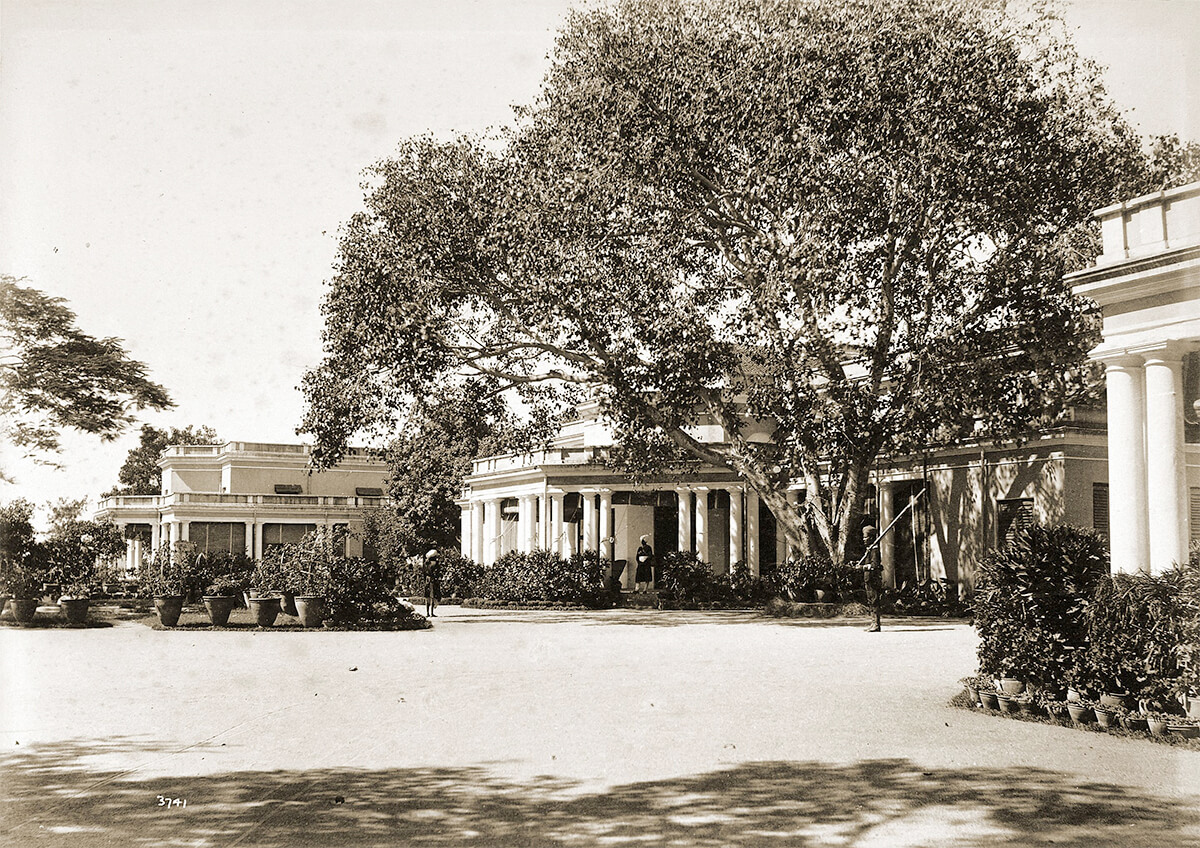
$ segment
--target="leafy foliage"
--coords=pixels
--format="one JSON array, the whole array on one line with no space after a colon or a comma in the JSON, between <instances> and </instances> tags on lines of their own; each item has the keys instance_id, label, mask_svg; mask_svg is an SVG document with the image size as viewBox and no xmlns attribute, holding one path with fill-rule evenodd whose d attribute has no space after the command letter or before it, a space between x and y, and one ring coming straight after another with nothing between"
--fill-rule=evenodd
<instances>
[{"instance_id":1,"label":"leafy foliage","mask_svg":"<svg viewBox=\"0 0 1200 848\"><path fill-rule=\"evenodd\" d=\"M158 597L191 594L198 595L203 584L196 571L197 553L194 544L188 541L178 541L173 544L163 543L153 553L152 557L144 558L138 575L139 593L144 597Z\"/></svg>"},{"instance_id":2,"label":"leafy foliage","mask_svg":"<svg viewBox=\"0 0 1200 848\"><path fill-rule=\"evenodd\" d=\"M59 450L59 433L67 427L100 436L104 441L113 439L135 420L133 412L146 409L164 409L174 406L164 388L148 379L146 365L129 358L119 338L97 339L83 332L75 324L76 316L61 298L51 297L38 290L20 285L21 280L8 275L0 275L0 420L0 430L11 443L29 449L31 455Z\"/></svg>"},{"instance_id":3,"label":"leafy foliage","mask_svg":"<svg viewBox=\"0 0 1200 848\"><path fill-rule=\"evenodd\" d=\"M1160 575L1138 574L1116 574L1100 582L1087 611L1088 647L1084 666L1088 680L1101 691L1131 693L1140 698L1158 699L1188 689L1181 679L1180 647L1186 644L1188 626L1200 617L1200 596L1189 590L1195 589L1195 574L1189 575L1185 567L1173 569Z\"/></svg>"},{"instance_id":4,"label":"leafy foliage","mask_svg":"<svg viewBox=\"0 0 1200 848\"><path fill-rule=\"evenodd\" d=\"M67 595L82 596L96 591L99 580L98 562L119 556L125 549L125 539L114 523L72 519L54 523L43 545L51 581L62 585Z\"/></svg>"},{"instance_id":5,"label":"leafy foliage","mask_svg":"<svg viewBox=\"0 0 1200 848\"><path fill-rule=\"evenodd\" d=\"M1018 531L1006 546L988 554L980 564L975 599L975 625L980 637L978 652L980 671L985 675L1018 677L1039 686L1056 689L1064 683L1067 672L1084 661L1088 644L1087 604L1098 586L1108 578L1109 563L1102 539L1093 531L1069 526L1051 527L1036 525Z\"/></svg>"},{"instance_id":6,"label":"leafy foliage","mask_svg":"<svg viewBox=\"0 0 1200 848\"><path fill-rule=\"evenodd\" d=\"M481 569L475 587L474 595L488 600L522 602L562 602L597 607L607 602L605 579L606 570L595 552L574 555L565 560L556 553L544 550L537 550L529 553L511 552L503 555L492 565Z\"/></svg>"},{"instance_id":7,"label":"leafy foliage","mask_svg":"<svg viewBox=\"0 0 1200 848\"><path fill-rule=\"evenodd\" d=\"M325 362L305 377L306 430L315 434L324 460L334 462L355 430L385 430L429 392L474 376L528 394L542 411L564 407L583 394L598 399L631 470L706 462L734 469L764 498L794 542L810 521L831 561L842 563L865 495L867 473L878 454L971 435L1008 433L1051 419L1083 385L1096 322L1062 282L1063 272L1089 259L1095 242L1082 237L1093 209L1113 201L1145 165L1136 139L1106 98L1096 69L1080 59L1052 20L1005 17L1003 5L951 0L716 0L625 2L569 15L538 99L499 140L411 138L373 171L365 208L345 225L334 279L325 300ZM786 485L798 478L808 491L802 514L786 503ZM694 423L721 425L725 441L702 443L691 434Z\"/></svg>"},{"instance_id":8,"label":"leafy foliage","mask_svg":"<svg viewBox=\"0 0 1200 848\"><path fill-rule=\"evenodd\" d=\"M113 495L158 495L161 491L161 471L157 463L164 449L172 445L201 444L217 444L221 441L215 430L208 426L161 429L146 424L141 427L139 445L129 451L118 475L120 485L105 493L105 497Z\"/></svg>"}]
</instances>

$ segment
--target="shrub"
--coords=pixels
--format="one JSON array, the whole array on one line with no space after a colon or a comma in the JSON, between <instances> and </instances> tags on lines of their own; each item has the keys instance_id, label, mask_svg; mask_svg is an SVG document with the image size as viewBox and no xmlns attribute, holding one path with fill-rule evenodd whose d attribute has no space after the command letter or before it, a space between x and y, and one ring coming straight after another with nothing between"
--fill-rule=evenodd
<instances>
[{"instance_id":1,"label":"shrub","mask_svg":"<svg viewBox=\"0 0 1200 848\"><path fill-rule=\"evenodd\" d=\"M700 560L696 553L689 551L671 551L661 557L661 582L664 588L671 593L680 606L704 606L729 603L733 595L730 581L714 574L709 565Z\"/></svg>"},{"instance_id":2,"label":"shrub","mask_svg":"<svg viewBox=\"0 0 1200 848\"><path fill-rule=\"evenodd\" d=\"M987 555L981 563L975 598L975 624L980 637L978 652L981 673L1020 677L1041 687L1058 688L1066 672L1082 660L1088 643L1086 612L1089 599L1102 579L1108 575L1108 559L1102 539L1092 531L1068 526L1054 527L1033 526L1019 531L1006 546Z\"/></svg>"},{"instance_id":3,"label":"shrub","mask_svg":"<svg viewBox=\"0 0 1200 848\"><path fill-rule=\"evenodd\" d=\"M232 554L226 551L207 551L196 556L195 573L188 582L189 594L196 594L197 587L207 594L215 594L208 591L208 587L219 582L232 584L236 589L229 594L239 594L251 585L251 575L254 569L254 562L244 554Z\"/></svg>"},{"instance_id":4,"label":"shrub","mask_svg":"<svg viewBox=\"0 0 1200 848\"><path fill-rule=\"evenodd\" d=\"M475 595L489 600L518 602L551 601L599 606L605 597L604 571L595 551L575 555L564 561L556 552L537 550L529 553L511 552L503 555L492 565L481 569L475 583Z\"/></svg>"},{"instance_id":5,"label":"shrub","mask_svg":"<svg viewBox=\"0 0 1200 848\"><path fill-rule=\"evenodd\" d=\"M407 616L407 608L394 597L396 578L395 570L382 563L357 557L338 557L330 563L330 580L328 596L331 618L338 622L386 621Z\"/></svg>"},{"instance_id":6,"label":"shrub","mask_svg":"<svg viewBox=\"0 0 1200 848\"><path fill-rule=\"evenodd\" d=\"M459 550L451 548L440 551L440 560L442 572L441 583L443 597L464 599L478 595L477 588L482 577L483 569L479 564L463 556Z\"/></svg>"},{"instance_id":7,"label":"shrub","mask_svg":"<svg viewBox=\"0 0 1200 848\"><path fill-rule=\"evenodd\" d=\"M1087 611L1088 639L1089 643L1084 665L1088 679L1102 691L1127 691L1139 696L1158 697L1165 690L1174 690L1181 673L1177 649L1186 642L1185 622L1196 618L1197 598L1185 589L1185 569L1177 568L1160 575L1136 574L1116 574L1100 582Z\"/></svg>"}]
</instances>

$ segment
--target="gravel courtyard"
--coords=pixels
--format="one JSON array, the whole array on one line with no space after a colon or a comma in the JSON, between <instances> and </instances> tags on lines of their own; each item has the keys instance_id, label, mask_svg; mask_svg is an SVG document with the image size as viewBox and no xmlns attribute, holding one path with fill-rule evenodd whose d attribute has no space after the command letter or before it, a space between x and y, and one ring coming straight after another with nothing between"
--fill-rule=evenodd
<instances>
[{"instance_id":1,"label":"gravel courtyard","mask_svg":"<svg viewBox=\"0 0 1200 848\"><path fill-rule=\"evenodd\" d=\"M852 846L1065 845L1200 846L1200 754L1155 744L980 715L944 706L974 665L974 634L965 624L936 621L886 621L883 634L863 633L863 622L778 621L747 612L498 612L442 607L432 631L402 633L313 633L160 632L129 622L94 630L2 630L0 844L86 846L567 845L839 845Z\"/></svg>"}]
</instances>

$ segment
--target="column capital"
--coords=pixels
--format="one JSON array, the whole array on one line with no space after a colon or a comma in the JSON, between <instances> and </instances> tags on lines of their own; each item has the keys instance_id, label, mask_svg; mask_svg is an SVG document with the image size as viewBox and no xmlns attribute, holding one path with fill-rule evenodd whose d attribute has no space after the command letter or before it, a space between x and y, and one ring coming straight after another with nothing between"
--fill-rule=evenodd
<instances>
[{"instance_id":1,"label":"column capital","mask_svg":"<svg viewBox=\"0 0 1200 848\"><path fill-rule=\"evenodd\" d=\"M1131 353L1127 350L1123 349L1094 356L1094 359L1104 364L1107 370L1113 370L1137 368L1144 366L1144 361L1141 356Z\"/></svg>"},{"instance_id":2,"label":"column capital","mask_svg":"<svg viewBox=\"0 0 1200 848\"><path fill-rule=\"evenodd\" d=\"M1140 346L1133 351L1147 363L1164 363L1181 364L1184 357L1189 353L1190 349L1183 341L1169 340L1157 344Z\"/></svg>"}]
</instances>

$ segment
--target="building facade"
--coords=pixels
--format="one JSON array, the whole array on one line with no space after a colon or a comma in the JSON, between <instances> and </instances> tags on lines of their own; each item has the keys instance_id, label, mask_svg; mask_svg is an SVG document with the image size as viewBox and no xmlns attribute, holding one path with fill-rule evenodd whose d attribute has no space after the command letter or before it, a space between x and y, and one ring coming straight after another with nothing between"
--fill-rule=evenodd
<instances>
[{"instance_id":1,"label":"building facade","mask_svg":"<svg viewBox=\"0 0 1200 848\"><path fill-rule=\"evenodd\" d=\"M617 565L631 560L642 536L647 536L656 552L691 550L720 574L742 561L754 575L764 574L788 556L806 552L790 549L770 510L735 473L720 467L699 468L686 475L630 478L605 466L604 457L613 440L592 406L584 406L576 421L565 426L550 449L533 454L484 457L475 461L460 502L462 554L486 565L508 552L550 548L565 556L592 549ZM977 561L1019 527L1032 522L1077 524L1108 532L1107 454L1101 413L1077 414L1075 422L1021 443L974 445L884 461L872 472L867 508L874 523L893 530L883 537L881 556L886 583L895 585L920 579L943 579L963 593L973 591ZM798 510L805 493L798 487L788 493ZM622 585L630 589L634 575L625 567L621 572Z\"/></svg>"},{"instance_id":2,"label":"building facade","mask_svg":"<svg viewBox=\"0 0 1200 848\"><path fill-rule=\"evenodd\" d=\"M304 445L228 442L222 445L188 445L167 447L158 463L162 471L162 487L160 495L121 495L102 499L95 517L114 521L124 532L127 547L125 565L129 573L137 570L143 559L161 544L184 540L192 542L202 551L223 551L258 558L273 545L297 542L319 526L342 526L354 533L361 530L363 510L383 505L386 464L361 449L350 449L345 459L333 469L317 472L309 469L309 447ZM362 555L362 541L352 535L347 545L349 555Z\"/></svg>"}]
</instances>

